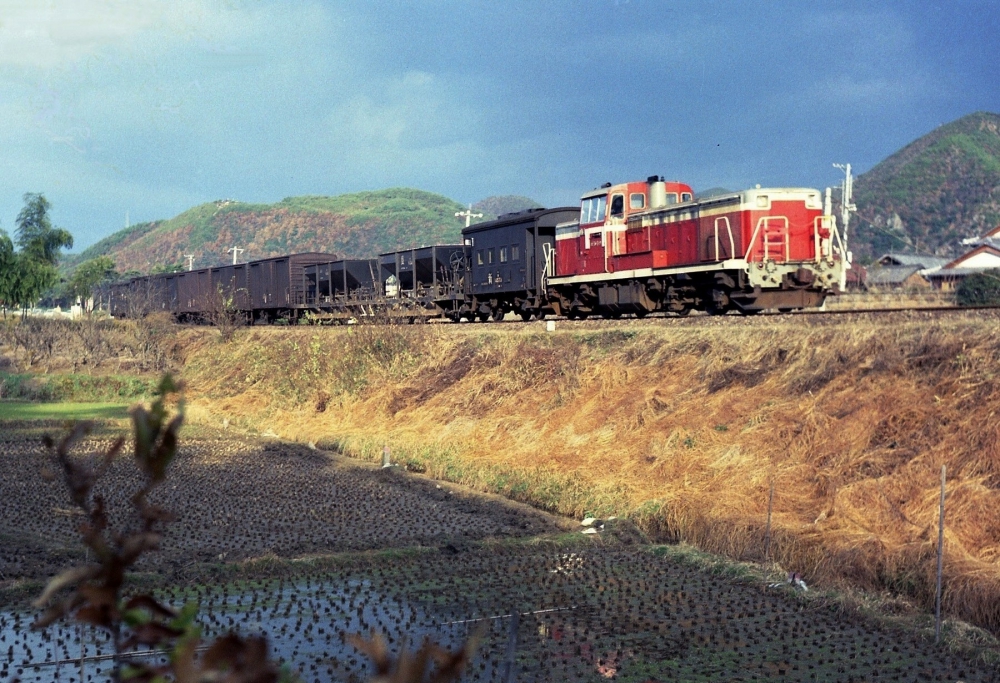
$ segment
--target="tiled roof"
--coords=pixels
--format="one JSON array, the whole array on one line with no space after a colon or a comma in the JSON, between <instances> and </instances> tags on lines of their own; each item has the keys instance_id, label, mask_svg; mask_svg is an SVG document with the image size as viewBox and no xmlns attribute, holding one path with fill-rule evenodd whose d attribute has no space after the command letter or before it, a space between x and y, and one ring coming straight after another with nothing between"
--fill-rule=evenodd
<instances>
[{"instance_id":1,"label":"tiled roof","mask_svg":"<svg viewBox=\"0 0 1000 683\"><path fill-rule=\"evenodd\" d=\"M893 265L891 266L873 267L868 270L867 275L867 283L870 286L889 285L902 285L909 277L921 271L921 265Z\"/></svg>"},{"instance_id":2,"label":"tiled roof","mask_svg":"<svg viewBox=\"0 0 1000 683\"><path fill-rule=\"evenodd\" d=\"M941 257L932 256L917 254L895 253L890 252L879 258L878 262L886 266L917 266L922 269L936 268L941 267L948 263L949 259Z\"/></svg>"}]
</instances>

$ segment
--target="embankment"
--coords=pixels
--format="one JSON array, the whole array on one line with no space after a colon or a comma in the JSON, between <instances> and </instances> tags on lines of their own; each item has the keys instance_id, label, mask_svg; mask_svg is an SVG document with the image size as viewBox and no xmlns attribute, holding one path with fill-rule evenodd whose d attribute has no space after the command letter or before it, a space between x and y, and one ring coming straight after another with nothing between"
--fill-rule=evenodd
<instances>
[{"instance_id":1,"label":"embankment","mask_svg":"<svg viewBox=\"0 0 1000 683\"><path fill-rule=\"evenodd\" d=\"M889 316L821 316L733 321L693 320L608 325L562 324L553 334L536 325L247 329L233 342L221 345L210 331L186 331L184 368L193 418L313 442L328 442L355 456L376 460L387 443L396 460L438 476L571 515L629 515L655 539L680 539L735 558L762 559L769 488L775 483L772 555L785 568L801 571L809 580L900 593L931 607L936 563L938 484L941 464L948 465L948 522L945 537L945 611L1000 633L1000 444L997 427L1000 340L995 316L904 314Z\"/></svg>"}]
</instances>

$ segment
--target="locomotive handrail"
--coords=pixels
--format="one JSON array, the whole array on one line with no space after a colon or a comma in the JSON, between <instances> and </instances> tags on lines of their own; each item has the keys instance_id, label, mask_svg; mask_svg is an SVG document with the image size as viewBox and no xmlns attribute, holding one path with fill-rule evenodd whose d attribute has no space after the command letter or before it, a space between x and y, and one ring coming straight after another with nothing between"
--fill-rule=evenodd
<instances>
[{"instance_id":1,"label":"locomotive handrail","mask_svg":"<svg viewBox=\"0 0 1000 683\"><path fill-rule=\"evenodd\" d=\"M719 257L719 223L724 220L730 243L729 257L731 258L735 253L735 245L730 222L728 217L715 218L714 228L715 252L715 260L718 261L724 260Z\"/></svg>"}]
</instances>

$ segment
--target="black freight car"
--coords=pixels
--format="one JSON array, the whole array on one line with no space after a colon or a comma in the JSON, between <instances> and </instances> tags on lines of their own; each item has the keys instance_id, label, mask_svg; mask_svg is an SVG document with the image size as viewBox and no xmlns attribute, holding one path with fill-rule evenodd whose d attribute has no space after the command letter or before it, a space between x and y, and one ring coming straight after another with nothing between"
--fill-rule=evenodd
<instances>
[{"instance_id":1,"label":"black freight car","mask_svg":"<svg viewBox=\"0 0 1000 683\"><path fill-rule=\"evenodd\" d=\"M410 318L413 322L442 316L457 320L466 308L468 247L461 244L438 245L381 254L379 258L379 285L385 301L385 311L391 318Z\"/></svg>"},{"instance_id":2,"label":"black freight car","mask_svg":"<svg viewBox=\"0 0 1000 683\"><path fill-rule=\"evenodd\" d=\"M553 312L550 308L546 291L547 280L554 272L555 225L578 219L580 209L576 207L561 207L550 209L537 209L501 216L497 220L476 224L463 229L463 236L471 251L471 280L468 293L469 318L501 320L507 312L513 311L526 320Z\"/></svg>"}]
</instances>

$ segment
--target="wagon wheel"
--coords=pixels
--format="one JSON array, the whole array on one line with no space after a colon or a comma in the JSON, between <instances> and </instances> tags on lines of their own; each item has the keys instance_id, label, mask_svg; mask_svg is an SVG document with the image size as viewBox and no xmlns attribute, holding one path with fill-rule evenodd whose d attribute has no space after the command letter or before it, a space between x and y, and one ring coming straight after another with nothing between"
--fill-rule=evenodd
<instances>
[{"instance_id":1,"label":"wagon wheel","mask_svg":"<svg viewBox=\"0 0 1000 683\"><path fill-rule=\"evenodd\" d=\"M458 272L466 269L466 262L465 255L461 252L453 252L450 256L449 263L453 271Z\"/></svg>"},{"instance_id":2,"label":"wagon wheel","mask_svg":"<svg viewBox=\"0 0 1000 683\"><path fill-rule=\"evenodd\" d=\"M502 308L498 306L497 308L491 310L490 316L493 321L498 322L503 320L505 314Z\"/></svg>"},{"instance_id":3,"label":"wagon wheel","mask_svg":"<svg viewBox=\"0 0 1000 683\"><path fill-rule=\"evenodd\" d=\"M532 311L528 310L521 310L519 314L522 320L522 321L526 322L530 321L533 315Z\"/></svg>"}]
</instances>

